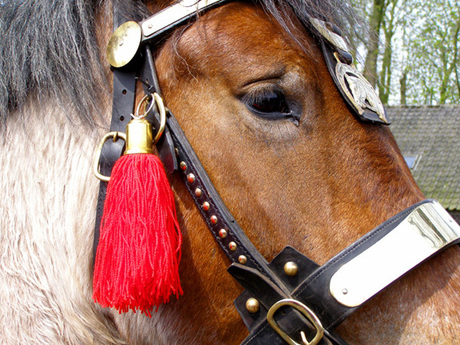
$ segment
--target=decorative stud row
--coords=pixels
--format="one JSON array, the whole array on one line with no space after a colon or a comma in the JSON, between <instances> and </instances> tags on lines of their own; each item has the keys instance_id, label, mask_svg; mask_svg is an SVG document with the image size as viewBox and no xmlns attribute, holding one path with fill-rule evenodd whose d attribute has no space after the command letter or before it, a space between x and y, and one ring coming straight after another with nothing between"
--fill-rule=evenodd
<instances>
[{"instance_id":1,"label":"decorative stud row","mask_svg":"<svg viewBox=\"0 0 460 345\"><path fill-rule=\"evenodd\" d=\"M186 181L191 185L196 182L196 176L192 173L187 173L187 169L188 167L186 162L182 161L179 164L180 169L186 174ZM204 201L201 205L202 210L206 212L210 211L211 207L209 201ZM231 252L235 252L238 247L235 241L230 241L228 244L228 248ZM228 231L223 228L219 230L218 235L220 239L225 239L228 235ZM217 216L213 214L211 214L208 219L212 225L216 225L219 220ZM199 198L203 196L203 192L200 187L196 187L194 191L195 197ZM247 264L247 257L244 255L240 255L238 258L238 262L242 264Z\"/></svg>"}]
</instances>

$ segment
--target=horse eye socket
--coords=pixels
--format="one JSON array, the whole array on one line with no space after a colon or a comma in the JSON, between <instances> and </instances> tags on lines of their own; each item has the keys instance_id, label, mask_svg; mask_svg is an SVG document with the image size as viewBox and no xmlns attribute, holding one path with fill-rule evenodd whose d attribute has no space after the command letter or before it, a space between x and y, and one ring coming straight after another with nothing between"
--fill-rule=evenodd
<instances>
[{"instance_id":1,"label":"horse eye socket","mask_svg":"<svg viewBox=\"0 0 460 345\"><path fill-rule=\"evenodd\" d=\"M291 111L287 102L282 92L278 90L273 90L269 89L253 94L248 94L243 97L243 101L250 110L257 115L264 118L276 120L291 115Z\"/></svg>"}]
</instances>

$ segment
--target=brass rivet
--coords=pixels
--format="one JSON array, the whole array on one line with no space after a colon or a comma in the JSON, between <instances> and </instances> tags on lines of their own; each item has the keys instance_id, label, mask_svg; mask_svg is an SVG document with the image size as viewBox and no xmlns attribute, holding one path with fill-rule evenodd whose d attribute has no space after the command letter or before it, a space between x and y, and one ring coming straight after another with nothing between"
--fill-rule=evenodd
<instances>
[{"instance_id":1,"label":"brass rivet","mask_svg":"<svg viewBox=\"0 0 460 345\"><path fill-rule=\"evenodd\" d=\"M244 265L245 264L247 263L247 257L243 255L240 255L238 259L239 262Z\"/></svg>"},{"instance_id":2,"label":"brass rivet","mask_svg":"<svg viewBox=\"0 0 460 345\"><path fill-rule=\"evenodd\" d=\"M284 270L286 274L287 275L292 277L293 276L297 275L298 271L298 266L294 262L290 261L284 265Z\"/></svg>"},{"instance_id":3,"label":"brass rivet","mask_svg":"<svg viewBox=\"0 0 460 345\"><path fill-rule=\"evenodd\" d=\"M210 204L208 202L204 202L202 205L202 208L206 211L208 211L210 207Z\"/></svg>"},{"instance_id":4,"label":"brass rivet","mask_svg":"<svg viewBox=\"0 0 460 345\"><path fill-rule=\"evenodd\" d=\"M348 291L345 287L342 291L343 296L344 295L348 294Z\"/></svg>"},{"instance_id":5,"label":"brass rivet","mask_svg":"<svg viewBox=\"0 0 460 345\"><path fill-rule=\"evenodd\" d=\"M180 163L180 168L185 171L187 168L187 166L185 162L183 161L181 162Z\"/></svg>"},{"instance_id":6,"label":"brass rivet","mask_svg":"<svg viewBox=\"0 0 460 345\"><path fill-rule=\"evenodd\" d=\"M220 237L222 238L226 238L227 236L227 231L224 229L220 229L219 234Z\"/></svg>"},{"instance_id":7,"label":"brass rivet","mask_svg":"<svg viewBox=\"0 0 460 345\"><path fill-rule=\"evenodd\" d=\"M232 241L232 242L229 243L229 248L231 251L235 251L237 248L237 247L236 243Z\"/></svg>"},{"instance_id":8,"label":"brass rivet","mask_svg":"<svg viewBox=\"0 0 460 345\"><path fill-rule=\"evenodd\" d=\"M188 182L190 183L194 183L195 181L195 175L193 174L188 174L187 177Z\"/></svg>"},{"instance_id":9,"label":"brass rivet","mask_svg":"<svg viewBox=\"0 0 460 345\"><path fill-rule=\"evenodd\" d=\"M255 313L259 311L260 305L259 301L257 299L250 297L246 302L245 306L249 313Z\"/></svg>"},{"instance_id":10,"label":"brass rivet","mask_svg":"<svg viewBox=\"0 0 460 345\"><path fill-rule=\"evenodd\" d=\"M214 215L213 214L210 218L210 220L212 224L216 224L218 220L218 218Z\"/></svg>"},{"instance_id":11,"label":"brass rivet","mask_svg":"<svg viewBox=\"0 0 460 345\"><path fill-rule=\"evenodd\" d=\"M202 190L200 188L196 188L195 190L195 194L197 197L201 197L202 193Z\"/></svg>"}]
</instances>

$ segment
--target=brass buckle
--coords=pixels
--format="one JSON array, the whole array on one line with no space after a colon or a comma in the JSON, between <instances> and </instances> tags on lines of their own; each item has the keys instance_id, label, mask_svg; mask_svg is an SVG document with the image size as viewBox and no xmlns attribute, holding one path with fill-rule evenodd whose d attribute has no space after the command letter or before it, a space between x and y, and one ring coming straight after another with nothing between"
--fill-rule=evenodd
<instances>
[{"instance_id":1,"label":"brass buckle","mask_svg":"<svg viewBox=\"0 0 460 345\"><path fill-rule=\"evenodd\" d=\"M110 132L105 135L102 139L98 147L93 164L93 171L95 175L98 179L102 181L107 182L111 179L110 178L109 176L102 175L99 171L100 159L102 149L104 144L108 139L113 138L114 142L118 140L119 137L126 141L126 137L125 133L121 132L119 132L113 131L115 132Z\"/></svg>"},{"instance_id":2,"label":"brass buckle","mask_svg":"<svg viewBox=\"0 0 460 345\"><path fill-rule=\"evenodd\" d=\"M324 329L320 321L313 311L306 306L302 303L296 300L292 299L284 299L275 303L269 310L267 314L267 320L271 327L290 345L314 345L318 344L323 337L324 333ZM316 334L314 338L309 342L306 338L304 331L300 331L303 344L298 343L295 341L281 329L274 319L274 314L283 306L288 306L292 307L296 309L304 315L312 323L316 330Z\"/></svg>"}]
</instances>

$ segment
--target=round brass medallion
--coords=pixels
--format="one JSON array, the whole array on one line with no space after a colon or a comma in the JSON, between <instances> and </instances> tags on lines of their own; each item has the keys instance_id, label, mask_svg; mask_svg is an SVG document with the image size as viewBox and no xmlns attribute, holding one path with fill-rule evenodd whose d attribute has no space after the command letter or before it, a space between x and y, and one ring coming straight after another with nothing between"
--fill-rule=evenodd
<instances>
[{"instance_id":1,"label":"round brass medallion","mask_svg":"<svg viewBox=\"0 0 460 345\"><path fill-rule=\"evenodd\" d=\"M137 53L142 37L142 30L138 23L133 21L128 21L117 28L109 41L107 48L107 57L110 65L117 68L122 67L129 63Z\"/></svg>"}]
</instances>

